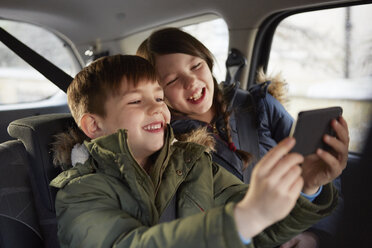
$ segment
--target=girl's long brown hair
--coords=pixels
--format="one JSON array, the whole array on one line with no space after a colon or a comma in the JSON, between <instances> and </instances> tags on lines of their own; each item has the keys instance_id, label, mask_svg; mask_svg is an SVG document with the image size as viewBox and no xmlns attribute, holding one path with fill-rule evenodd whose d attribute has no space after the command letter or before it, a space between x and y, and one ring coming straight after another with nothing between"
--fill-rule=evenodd
<instances>
[{"instance_id":1,"label":"girl's long brown hair","mask_svg":"<svg viewBox=\"0 0 372 248\"><path fill-rule=\"evenodd\" d=\"M201 58L205 60L211 72L213 71L214 62L212 53L198 40L191 35L176 28L166 28L154 32L140 45L136 54L145 58L155 65L155 57L158 55L163 55L175 53L182 53ZM225 100L222 91L213 75L214 87L213 105L217 113L221 113L223 115L227 136L227 142L230 149L236 152L240 157L243 162L245 168L247 167L252 158L252 155L246 151L236 149L232 140L230 124L230 113L227 108L227 104Z\"/></svg>"}]
</instances>

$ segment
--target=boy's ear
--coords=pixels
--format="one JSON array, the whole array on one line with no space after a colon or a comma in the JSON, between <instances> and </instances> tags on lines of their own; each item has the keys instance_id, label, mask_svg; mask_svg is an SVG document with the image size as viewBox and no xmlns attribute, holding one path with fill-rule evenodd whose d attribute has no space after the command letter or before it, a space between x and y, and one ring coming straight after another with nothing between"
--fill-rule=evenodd
<instances>
[{"instance_id":1,"label":"boy's ear","mask_svg":"<svg viewBox=\"0 0 372 248\"><path fill-rule=\"evenodd\" d=\"M99 117L93 114L92 114L87 113L82 116L80 123L81 128L83 131L89 138L94 139L99 137L103 135L103 131L100 126L100 121Z\"/></svg>"}]
</instances>

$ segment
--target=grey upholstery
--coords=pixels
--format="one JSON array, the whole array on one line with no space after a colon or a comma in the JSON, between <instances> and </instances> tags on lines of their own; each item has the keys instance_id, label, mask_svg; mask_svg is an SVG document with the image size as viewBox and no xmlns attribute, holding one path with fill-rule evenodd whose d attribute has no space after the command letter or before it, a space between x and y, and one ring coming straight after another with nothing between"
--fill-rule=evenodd
<instances>
[{"instance_id":1,"label":"grey upholstery","mask_svg":"<svg viewBox=\"0 0 372 248\"><path fill-rule=\"evenodd\" d=\"M53 166L52 161L52 155L50 151L50 145L53 141L53 135L66 130L69 127L75 125L73 119L70 114L50 114L46 115L34 116L17 120L10 123L8 129L9 134L13 137L19 139L23 144L26 149L28 157L31 184L35 199L35 204L43 237L44 237L46 247L58 247L57 232L57 224L55 214L55 208L54 203L57 190L49 186L50 181L59 174L61 170Z\"/></svg>"},{"instance_id":2,"label":"grey upholstery","mask_svg":"<svg viewBox=\"0 0 372 248\"><path fill-rule=\"evenodd\" d=\"M17 140L12 140L0 144L0 247L4 248L31 247L41 247L43 242L37 215L35 210L34 199L29 180L27 154L22 142Z\"/></svg>"}]
</instances>

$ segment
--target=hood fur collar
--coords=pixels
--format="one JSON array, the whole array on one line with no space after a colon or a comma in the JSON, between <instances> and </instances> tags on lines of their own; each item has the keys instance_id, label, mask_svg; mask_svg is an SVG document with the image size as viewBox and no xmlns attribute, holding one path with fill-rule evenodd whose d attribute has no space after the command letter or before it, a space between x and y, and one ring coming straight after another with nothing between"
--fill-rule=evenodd
<instances>
[{"instance_id":1,"label":"hood fur collar","mask_svg":"<svg viewBox=\"0 0 372 248\"><path fill-rule=\"evenodd\" d=\"M282 104L282 105L288 102L287 95L288 90L286 81L284 79L280 73L273 76L274 75L266 75L263 70L264 69L260 68L257 73L257 82L259 83L263 83L268 81L272 81L271 82L268 87L268 92Z\"/></svg>"},{"instance_id":2,"label":"hood fur collar","mask_svg":"<svg viewBox=\"0 0 372 248\"><path fill-rule=\"evenodd\" d=\"M88 140L89 139L81 130L76 127L71 127L67 132L63 132L58 134L54 136L54 141L51 145L53 154L53 164L58 167L61 167L63 171L71 167L72 162L71 159L71 154L73 147L77 144L82 144L84 140Z\"/></svg>"},{"instance_id":3,"label":"hood fur collar","mask_svg":"<svg viewBox=\"0 0 372 248\"><path fill-rule=\"evenodd\" d=\"M201 127L192 131L188 133L182 134L177 136L177 139L180 141L198 143L196 144L202 145L206 147L206 152L211 152L215 151L215 140L211 134L207 131L207 127L205 126L206 127Z\"/></svg>"},{"instance_id":4,"label":"hood fur collar","mask_svg":"<svg viewBox=\"0 0 372 248\"><path fill-rule=\"evenodd\" d=\"M52 143L53 159L53 165L60 167L64 170L71 168L74 164L78 163L83 163L89 156L88 152L85 146L81 144L85 141L82 137L81 131L75 128L71 128L66 132L60 133L54 136L56 141ZM196 143L202 145L206 147L206 152L214 151L214 147L215 143L214 138L208 132L206 127L202 127L191 132L183 135L177 138L178 141L191 142Z\"/></svg>"}]
</instances>

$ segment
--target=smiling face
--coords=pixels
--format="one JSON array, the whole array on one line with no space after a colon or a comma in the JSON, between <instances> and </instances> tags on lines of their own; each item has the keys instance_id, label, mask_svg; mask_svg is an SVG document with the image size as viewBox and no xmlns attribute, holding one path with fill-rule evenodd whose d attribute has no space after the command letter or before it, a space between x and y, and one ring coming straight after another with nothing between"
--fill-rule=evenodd
<instances>
[{"instance_id":1,"label":"smiling face","mask_svg":"<svg viewBox=\"0 0 372 248\"><path fill-rule=\"evenodd\" d=\"M170 113L166 105L163 100L163 90L157 82L145 80L140 81L135 88L132 84L126 82L126 78L122 79L120 92L109 98L105 104L106 116L100 120L100 128L102 131L102 135L106 135L114 133L119 129L124 129L128 130L128 144L133 156L140 165L144 164L150 155L162 148L164 141L164 132L166 125L170 120Z\"/></svg>"},{"instance_id":2,"label":"smiling face","mask_svg":"<svg viewBox=\"0 0 372 248\"><path fill-rule=\"evenodd\" d=\"M155 66L159 75L160 81L160 85L163 87L167 103L170 107L185 114L191 118L207 122L209 123L213 118L214 112L212 107L214 91L214 87L212 74L206 62L202 58L181 53L171 53L173 54L160 55L156 56Z\"/></svg>"}]
</instances>

